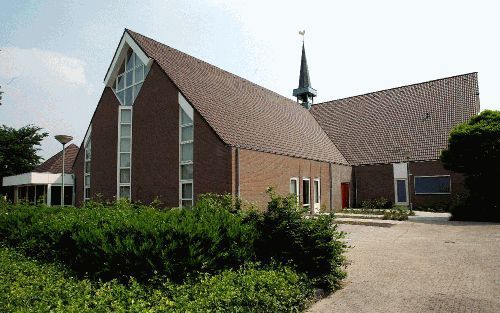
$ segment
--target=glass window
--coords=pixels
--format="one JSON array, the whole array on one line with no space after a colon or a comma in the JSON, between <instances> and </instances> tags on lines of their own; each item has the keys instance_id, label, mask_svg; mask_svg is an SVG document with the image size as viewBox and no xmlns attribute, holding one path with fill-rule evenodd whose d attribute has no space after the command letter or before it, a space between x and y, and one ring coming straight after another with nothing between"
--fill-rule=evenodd
<instances>
[{"instance_id":1,"label":"glass window","mask_svg":"<svg viewBox=\"0 0 500 313\"><path fill-rule=\"evenodd\" d=\"M133 88L128 88L126 89L125 90L125 98L124 105L129 106L133 104Z\"/></svg>"},{"instance_id":2,"label":"glass window","mask_svg":"<svg viewBox=\"0 0 500 313\"><path fill-rule=\"evenodd\" d=\"M120 153L120 167L130 167L130 153Z\"/></svg>"},{"instance_id":3,"label":"glass window","mask_svg":"<svg viewBox=\"0 0 500 313\"><path fill-rule=\"evenodd\" d=\"M415 176L415 194L449 194L451 190L450 185L450 176L439 176L425 177L419 176L421 177Z\"/></svg>"},{"instance_id":4,"label":"glass window","mask_svg":"<svg viewBox=\"0 0 500 313\"><path fill-rule=\"evenodd\" d=\"M315 204L319 204L320 202L320 181L318 180L314 180L314 202Z\"/></svg>"},{"instance_id":5,"label":"glass window","mask_svg":"<svg viewBox=\"0 0 500 313\"><path fill-rule=\"evenodd\" d=\"M193 164L182 164L181 167L181 180L188 180L193 179Z\"/></svg>"},{"instance_id":6,"label":"glass window","mask_svg":"<svg viewBox=\"0 0 500 313\"><path fill-rule=\"evenodd\" d=\"M298 181L295 179L291 179L290 182L290 194L294 194L297 195L298 193Z\"/></svg>"},{"instance_id":7,"label":"glass window","mask_svg":"<svg viewBox=\"0 0 500 313\"><path fill-rule=\"evenodd\" d=\"M139 93L142 86L142 83L138 84L133 87L134 92L133 96L133 100L134 102L137 97Z\"/></svg>"},{"instance_id":8,"label":"glass window","mask_svg":"<svg viewBox=\"0 0 500 313\"><path fill-rule=\"evenodd\" d=\"M130 169L120 169L120 183L130 183Z\"/></svg>"},{"instance_id":9,"label":"glass window","mask_svg":"<svg viewBox=\"0 0 500 313\"><path fill-rule=\"evenodd\" d=\"M181 206L184 207L191 207L192 205L192 200L182 200L181 202Z\"/></svg>"},{"instance_id":10,"label":"glass window","mask_svg":"<svg viewBox=\"0 0 500 313\"><path fill-rule=\"evenodd\" d=\"M129 50L127 59L126 68L127 71L131 70L134 66L134 53L130 50Z\"/></svg>"},{"instance_id":11,"label":"glass window","mask_svg":"<svg viewBox=\"0 0 500 313\"><path fill-rule=\"evenodd\" d=\"M135 83L139 83L143 81L144 77L143 67L142 66L140 67L136 67L134 71L135 71L134 80Z\"/></svg>"},{"instance_id":12,"label":"glass window","mask_svg":"<svg viewBox=\"0 0 500 313\"><path fill-rule=\"evenodd\" d=\"M122 90L124 87L124 77L125 76L122 75L118 76L117 81L117 85L116 89L118 90Z\"/></svg>"},{"instance_id":13,"label":"glass window","mask_svg":"<svg viewBox=\"0 0 500 313\"><path fill-rule=\"evenodd\" d=\"M130 137L131 135L131 124L121 124L120 129L121 127L120 133L121 137Z\"/></svg>"},{"instance_id":14,"label":"glass window","mask_svg":"<svg viewBox=\"0 0 500 313\"><path fill-rule=\"evenodd\" d=\"M120 152L131 152L131 142L130 138L121 138L120 141Z\"/></svg>"},{"instance_id":15,"label":"glass window","mask_svg":"<svg viewBox=\"0 0 500 313\"><path fill-rule=\"evenodd\" d=\"M85 175L85 177L84 182L85 186L89 186L90 184L90 177L89 175Z\"/></svg>"},{"instance_id":16,"label":"glass window","mask_svg":"<svg viewBox=\"0 0 500 313\"><path fill-rule=\"evenodd\" d=\"M121 91L117 93L117 97L122 105L124 102L124 98L125 92L123 91Z\"/></svg>"},{"instance_id":17,"label":"glass window","mask_svg":"<svg viewBox=\"0 0 500 313\"><path fill-rule=\"evenodd\" d=\"M192 183L186 183L182 184L182 199L191 199L192 197Z\"/></svg>"},{"instance_id":18,"label":"glass window","mask_svg":"<svg viewBox=\"0 0 500 313\"><path fill-rule=\"evenodd\" d=\"M306 179L304 179L303 182L303 205L306 206L310 205L310 180Z\"/></svg>"},{"instance_id":19,"label":"glass window","mask_svg":"<svg viewBox=\"0 0 500 313\"><path fill-rule=\"evenodd\" d=\"M135 67L143 66L144 64L140 59L137 54L134 53L135 57Z\"/></svg>"},{"instance_id":20,"label":"glass window","mask_svg":"<svg viewBox=\"0 0 500 313\"><path fill-rule=\"evenodd\" d=\"M184 144L181 144L181 161L183 162L188 161L192 161L193 159L193 143L188 143Z\"/></svg>"},{"instance_id":21,"label":"glass window","mask_svg":"<svg viewBox=\"0 0 500 313\"><path fill-rule=\"evenodd\" d=\"M121 198L130 198L130 186L120 186L119 191L120 191L119 194Z\"/></svg>"},{"instance_id":22,"label":"glass window","mask_svg":"<svg viewBox=\"0 0 500 313\"><path fill-rule=\"evenodd\" d=\"M85 173L88 174L90 173L91 165L91 161L86 161L85 164Z\"/></svg>"},{"instance_id":23,"label":"glass window","mask_svg":"<svg viewBox=\"0 0 500 313\"><path fill-rule=\"evenodd\" d=\"M131 110L129 109L123 110L122 108L121 113L121 122L124 123L131 123Z\"/></svg>"},{"instance_id":24,"label":"glass window","mask_svg":"<svg viewBox=\"0 0 500 313\"><path fill-rule=\"evenodd\" d=\"M190 126L185 126L181 128L181 140L182 142L189 141L193 140L193 127L192 125Z\"/></svg>"},{"instance_id":25,"label":"glass window","mask_svg":"<svg viewBox=\"0 0 500 313\"><path fill-rule=\"evenodd\" d=\"M192 124L193 122L191 118L186 114L188 113L185 113L185 111L181 109L181 125L183 125Z\"/></svg>"}]
</instances>

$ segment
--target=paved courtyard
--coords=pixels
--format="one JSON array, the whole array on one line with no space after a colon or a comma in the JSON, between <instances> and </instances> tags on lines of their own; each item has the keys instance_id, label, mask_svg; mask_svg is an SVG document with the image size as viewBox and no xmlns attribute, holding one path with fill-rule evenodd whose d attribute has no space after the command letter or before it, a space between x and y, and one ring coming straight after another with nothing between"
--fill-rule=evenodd
<instances>
[{"instance_id":1,"label":"paved courtyard","mask_svg":"<svg viewBox=\"0 0 500 313\"><path fill-rule=\"evenodd\" d=\"M341 229L349 233L348 240L351 247L348 256L351 263L348 267L348 277L345 282L344 288L313 305L309 312L500 312L500 224L448 222L438 215L422 214L414 220L395 224L389 227L340 224Z\"/></svg>"}]
</instances>

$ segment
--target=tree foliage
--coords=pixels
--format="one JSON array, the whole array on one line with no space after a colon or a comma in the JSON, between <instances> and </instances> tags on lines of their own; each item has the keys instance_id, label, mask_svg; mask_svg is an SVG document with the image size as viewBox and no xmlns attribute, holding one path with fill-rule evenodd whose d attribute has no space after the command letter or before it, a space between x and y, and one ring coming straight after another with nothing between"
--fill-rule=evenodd
<instances>
[{"instance_id":1,"label":"tree foliage","mask_svg":"<svg viewBox=\"0 0 500 313\"><path fill-rule=\"evenodd\" d=\"M28 125L17 129L3 125L0 128L0 177L19 174L33 170L41 161L41 157L37 155L41 140L48 136L48 133L42 132L42 128L32 125Z\"/></svg>"},{"instance_id":2,"label":"tree foliage","mask_svg":"<svg viewBox=\"0 0 500 313\"><path fill-rule=\"evenodd\" d=\"M451 131L449 139L449 147L442 152L441 159L446 169L465 174L466 184L469 194L467 200L459 205L454 212L454 217L461 219L492 220L498 220L500 215L500 199L497 194L497 186L495 182L500 173L500 111L485 110L478 115L473 117L469 121L457 126Z\"/></svg>"}]
</instances>

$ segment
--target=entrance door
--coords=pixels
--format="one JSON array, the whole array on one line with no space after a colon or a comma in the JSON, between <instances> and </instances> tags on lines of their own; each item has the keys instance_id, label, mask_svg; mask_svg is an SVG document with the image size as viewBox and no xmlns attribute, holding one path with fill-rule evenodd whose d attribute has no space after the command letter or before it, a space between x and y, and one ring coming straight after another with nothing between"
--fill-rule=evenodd
<instances>
[{"instance_id":1,"label":"entrance door","mask_svg":"<svg viewBox=\"0 0 500 313\"><path fill-rule=\"evenodd\" d=\"M341 183L341 190L342 204L342 208L346 208L349 207L349 183Z\"/></svg>"},{"instance_id":2,"label":"entrance door","mask_svg":"<svg viewBox=\"0 0 500 313\"><path fill-rule=\"evenodd\" d=\"M407 180L405 179L396 179L395 182L395 201L397 205L408 205L408 197Z\"/></svg>"}]
</instances>

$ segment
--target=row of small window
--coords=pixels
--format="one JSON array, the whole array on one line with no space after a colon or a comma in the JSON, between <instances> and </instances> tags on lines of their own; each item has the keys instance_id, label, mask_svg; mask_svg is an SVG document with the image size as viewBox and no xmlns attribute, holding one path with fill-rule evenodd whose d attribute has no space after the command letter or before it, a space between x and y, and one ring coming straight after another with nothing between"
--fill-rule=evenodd
<instances>
[{"instance_id":1,"label":"row of small window","mask_svg":"<svg viewBox=\"0 0 500 313\"><path fill-rule=\"evenodd\" d=\"M145 66L136 54L129 49L127 59L122 65L113 87L118 98L122 105L128 106L132 105L140 91L143 82L149 70L148 66Z\"/></svg>"},{"instance_id":2,"label":"row of small window","mask_svg":"<svg viewBox=\"0 0 500 313\"><path fill-rule=\"evenodd\" d=\"M193 132L193 121L181 106L180 109L180 116L179 125L180 137L179 141L180 149L180 205L183 207L189 207L193 205L193 139L194 141Z\"/></svg>"},{"instance_id":3,"label":"row of small window","mask_svg":"<svg viewBox=\"0 0 500 313\"><path fill-rule=\"evenodd\" d=\"M84 199L86 200L90 199L90 182L91 174L90 176L91 170L91 141L92 140L88 139L85 145L85 149L84 178Z\"/></svg>"},{"instance_id":4,"label":"row of small window","mask_svg":"<svg viewBox=\"0 0 500 313\"><path fill-rule=\"evenodd\" d=\"M126 198L130 198L131 167L131 142L132 120L132 110L128 108L120 109L119 142L119 171L118 175L119 187L119 197Z\"/></svg>"},{"instance_id":5,"label":"row of small window","mask_svg":"<svg viewBox=\"0 0 500 313\"><path fill-rule=\"evenodd\" d=\"M302 178L302 205L306 207L311 205L310 198L310 178ZM297 200L300 201L299 184L299 179L294 177L290 179L290 193L297 195ZM314 188L314 204L320 204L320 179L318 178L313 180Z\"/></svg>"}]
</instances>

